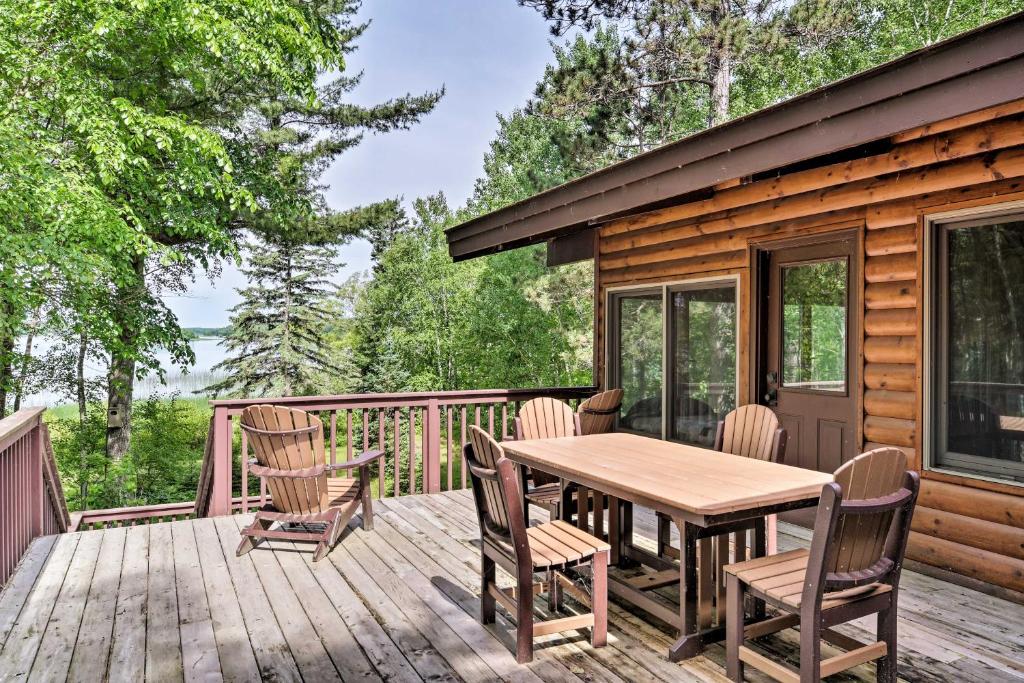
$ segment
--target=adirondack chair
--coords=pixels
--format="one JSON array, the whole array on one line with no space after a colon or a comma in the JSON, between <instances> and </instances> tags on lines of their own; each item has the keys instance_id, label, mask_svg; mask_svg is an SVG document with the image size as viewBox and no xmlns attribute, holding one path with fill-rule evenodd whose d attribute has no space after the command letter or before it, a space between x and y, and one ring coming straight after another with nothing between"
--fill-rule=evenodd
<instances>
[{"instance_id":1,"label":"adirondack chair","mask_svg":"<svg viewBox=\"0 0 1024 683\"><path fill-rule=\"evenodd\" d=\"M363 528L370 531L373 523L369 466L383 456L383 451L369 451L350 461L331 465L326 464L323 425L319 418L304 411L280 406L258 405L246 408L242 413L240 423L255 451L255 459L250 462L250 471L265 481L272 501L257 512L254 521L241 532L243 538L237 550L239 556L247 553L266 538L317 542L313 560L318 561L328 553L361 504ZM274 522L285 524L302 525L302 529L269 529ZM358 469L358 477L335 477L333 472ZM308 524L319 528L309 531Z\"/></svg>"},{"instance_id":2,"label":"adirondack chair","mask_svg":"<svg viewBox=\"0 0 1024 683\"><path fill-rule=\"evenodd\" d=\"M726 415L724 420L719 421L714 443L714 450L730 454L778 463L784 460L787 437L785 429L779 426L778 418L770 408L761 405L749 404L735 409ZM669 549L671 521L658 512L658 555L671 554ZM737 531L744 537L736 536L738 552L745 553L745 531ZM773 529L775 524L773 515L768 525ZM768 535L771 539L774 535L770 529ZM720 542L728 540L723 538Z\"/></svg>"},{"instance_id":3,"label":"adirondack chair","mask_svg":"<svg viewBox=\"0 0 1024 683\"><path fill-rule=\"evenodd\" d=\"M578 410L580 429L582 435L609 433L613 430L616 418L621 409L623 394L623 389L611 389L599 393L583 401L579 406Z\"/></svg>"},{"instance_id":4,"label":"adirondack chair","mask_svg":"<svg viewBox=\"0 0 1024 683\"><path fill-rule=\"evenodd\" d=\"M727 585L727 674L732 681L742 681L746 663L780 681L808 683L872 660L877 660L877 680L889 683L896 680L896 623L899 580L919 484L918 473L906 469L906 455L897 448L880 448L858 456L835 471L835 481L822 487L811 547L725 566ZM800 668L799 673L743 645L744 638L755 638L798 625L800 630ZM832 630L832 626L877 613L877 641L868 645ZM781 611L781 616L745 627L744 601L746 594L765 601ZM822 661L820 647L822 638L848 652Z\"/></svg>"},{"instance_id":5,"label":"adirondack chair","mask_svg":"<svg viewBox=\"0 0 1024 683\"><path fill-rule=\"evenodd\" d=\"M573 412L570 406L559 400L547 397L539 397L524 403L514 421L514 440L552 438L582 434L581 416ZM551 519L559 519L562 501L571 501L575 488L570 484L564 487L559 479L541 471L530 470L524 467L522 471L523 479L522 484L527 503L540 507L548 511Z\"/></svg>"},{"instance_id":6,"label":"adirondack chair","mask_svg":"<svg viewBox=\"0 0 1024 683\"><path fill-rule=\"evenodd\" d=\"M537 636L584 628L591 628L591 641L594 647L605 646L607 638L607 568L611 546L565 522L558 520L528 528L524 521L520 483L515 464L505 457L500 444L478 427L472 425L464 453L469 469L481 536L481 623L494 623L496 603L500 603L516 620L516 660L522 664L533 660L533 639ZM535 592L547 590L552 611L559 609L563 590L590 607L591 612L534 623L533 600ZM591 588L589 596L576 586L566 571L587 565L591 567ZM515 588L503 589L496 584L496 566L500 566L515 578ZM534 582L535 573L547 574L547 581Z\"/></svg>"}]
</instances>

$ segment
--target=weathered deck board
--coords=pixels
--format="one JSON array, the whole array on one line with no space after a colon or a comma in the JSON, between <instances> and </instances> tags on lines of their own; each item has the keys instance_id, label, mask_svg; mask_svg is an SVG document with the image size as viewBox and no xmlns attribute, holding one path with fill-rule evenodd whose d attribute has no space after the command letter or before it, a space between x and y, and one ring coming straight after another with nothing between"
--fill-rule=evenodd
<instances>
[{"instance_id":1,"label":"weathered deck board","mask_svg":"<svg viewBox=\"0 0 1024 683\"><path fill-rule=\"evenodd\" d=\"M672 665L664 656L675 635L613 600L609 611L609 646L594 650L585 634L557 634L539 640L534 663L522 668L514 663L511 620L499 609L496 625L479 625L479 557L475 517L467 492L379 500L375 531L363 532L356 518L340 544L323 562L311 562L311 548L275 540L238 559L234 554L243 517L194 520L63 535L36 541L0 598L0 677L36 680L183 680L201 678L205 680L378 680L631 681L724 681L724 649L715 645L702 657ZM914 682L1024 680L1024 607L905 571L900 606L900 675ZM791 633L765 640L767 649L792 659L797 656L797 638ZM652 545L654 516L639 510L635 526L641 544ZM873 681L873 666L862 666L835 680ZM844 627L848 634L863 637L874 625L867 620ZM533 607L540 618L548 617L546 599L538 597ZM787 535L779 541L782 550L805 542ZM657 591L671 601L675 586Z\"/></svg>"}]
</instances>

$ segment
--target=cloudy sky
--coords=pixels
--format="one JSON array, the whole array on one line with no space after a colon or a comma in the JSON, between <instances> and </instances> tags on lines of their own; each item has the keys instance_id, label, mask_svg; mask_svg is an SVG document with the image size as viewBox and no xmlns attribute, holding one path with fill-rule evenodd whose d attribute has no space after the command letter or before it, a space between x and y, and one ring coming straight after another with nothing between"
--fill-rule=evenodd
<instances>
[{"instance_id":1,"label":"cloudy sky","mask_svg":"<svg viewBox=\"0 0 1024 683\"><path fill-rule=\"evenodd\" d=\"M509 0L367 0L362 14L373 22L346 65L349 72L365 71L363 83L353 96L358 103L370 104L395 96L446 87L447 95L422 124L407 132L366 138L360 147L342 156L326 175L329 203L338 210L391 197L402 197L406 202L442 190L454 206L463 202L472 192L473 182L481 173L483 156L496 130L496 114L509 112L527 101L550 55L548 27L538 13ZM228 324L228 309L239 300L234 290L244 284L244 278L230 265L213 284L201 276L186 296L167 299L183 326L222 326ZM337 280L369 267L369 248L363 241L344 246Z\"/></svg>"}]
</instances>

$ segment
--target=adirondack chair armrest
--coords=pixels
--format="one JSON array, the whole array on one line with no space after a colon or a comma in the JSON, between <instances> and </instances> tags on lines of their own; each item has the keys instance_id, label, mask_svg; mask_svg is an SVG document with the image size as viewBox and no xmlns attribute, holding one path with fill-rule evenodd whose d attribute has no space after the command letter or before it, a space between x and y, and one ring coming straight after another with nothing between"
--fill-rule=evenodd
<instances>
[{"instance_id":1,"label":"adirondack chair armrest","mask_svg":"<svg viewBox=\"0 0 1024 683\"><path fill-rule=\"evenodd\" d=\"M382 450L365 451L358 457L352 460L338 463L327 466L327 471L350 469L366 466L371 464L375 461L381 459L386 453Z\"/></svg>"}]
</instances>

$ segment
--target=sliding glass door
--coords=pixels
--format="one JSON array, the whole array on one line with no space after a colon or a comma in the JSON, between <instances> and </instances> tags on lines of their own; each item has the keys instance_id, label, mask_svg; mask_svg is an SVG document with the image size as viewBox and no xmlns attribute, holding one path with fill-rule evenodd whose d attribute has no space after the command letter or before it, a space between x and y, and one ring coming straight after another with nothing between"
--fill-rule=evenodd
<instances>
[{"instance_id":1,"label":"sliding glass door","mask_svg":"<svg viewBox=\"0 0 1024 683\"><path fill-rule=\"evenodd\" d=\"M618 429L709 447L713 444L717 422L736 405L737 359L737 282L735 278L690 282L613 293L609 299L608 358L609 386L621 386L625 391Z\"/></svg>"}]
</instances>

